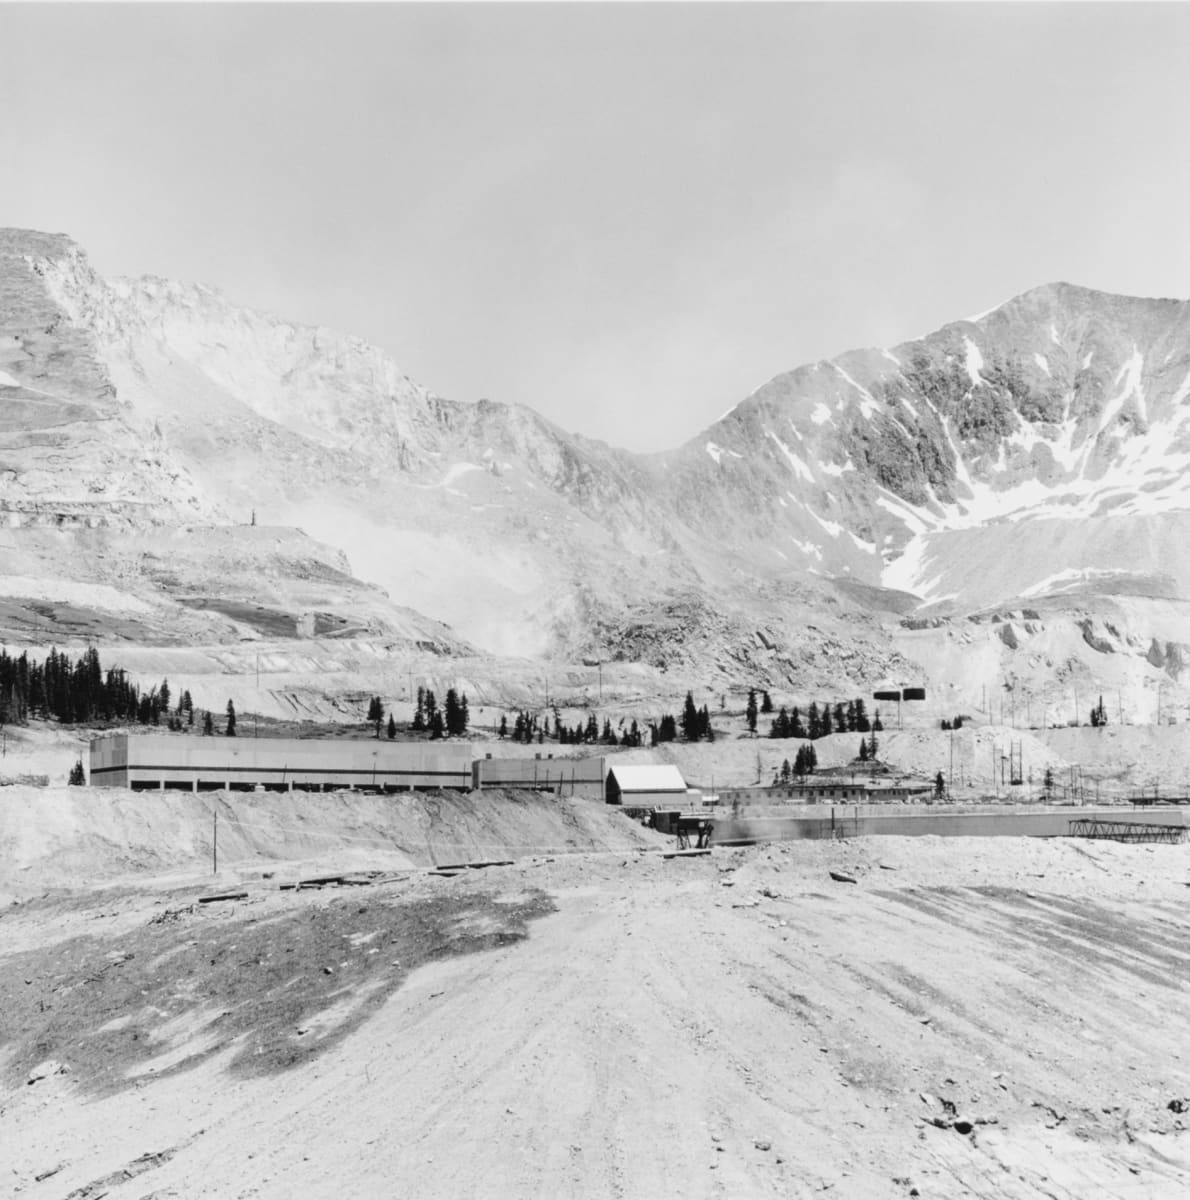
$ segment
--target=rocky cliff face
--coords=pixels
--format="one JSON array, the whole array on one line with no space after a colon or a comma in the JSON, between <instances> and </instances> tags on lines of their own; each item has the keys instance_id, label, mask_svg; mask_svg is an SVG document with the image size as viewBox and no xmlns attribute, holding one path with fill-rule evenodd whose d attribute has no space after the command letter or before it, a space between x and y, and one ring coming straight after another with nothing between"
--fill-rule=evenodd
<instances>
[{"instance_id":1,"label":"rocky cliff face","mask_svg":"<svg viewBox=\"0 0 1190 1200\"><path fill-rule=\"evenodd\" d=\"M657 455L636 455L564 432L523 406L451 403L409 379L386 354L356 338L239 308L211 289L154 279L102 280L67 238L11 230L0 234L0 503L12 523L65 518L91 525L240 526L296 526L347 555L354 573L492 653L639 660L659 670L781 680L895 678L925 669L906 659L887 631L917 608L917 624L1022 602L1085 606L1088 597L1146 597L1177 606L1190 592L1190 558L1168 550L1190 506L1190 303L1109 296L1061 283L1039 288L984 314L891 349L857 351L773 378L690 443ZM1178 645L1166 624L1128 635Z\"/></svg>"}]
</instances>

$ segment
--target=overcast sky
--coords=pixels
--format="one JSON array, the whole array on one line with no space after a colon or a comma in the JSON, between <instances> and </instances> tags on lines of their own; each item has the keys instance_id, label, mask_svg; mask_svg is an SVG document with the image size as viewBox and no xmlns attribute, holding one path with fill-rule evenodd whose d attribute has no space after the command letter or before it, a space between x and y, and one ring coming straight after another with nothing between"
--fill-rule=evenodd
<instances>
[{"instance_id":1,"label":"overcast sky","mask_svg":"<svg viewBox=\"0 0 1190 1200\"><path fill-rule=\"evenodd\" d=\"M1190 298L1190 4L902 4L808 5L372 5L0 6L0 223L71 233L105 275L148 273L213 284L237 302L358 334L386 349L417 381L454 400L488 398L529 404L564 427L637 449L663 449L691 437L772 374L858 346L895 344L1055 279L1131 294Z\"/></svg>"}]
</instances>

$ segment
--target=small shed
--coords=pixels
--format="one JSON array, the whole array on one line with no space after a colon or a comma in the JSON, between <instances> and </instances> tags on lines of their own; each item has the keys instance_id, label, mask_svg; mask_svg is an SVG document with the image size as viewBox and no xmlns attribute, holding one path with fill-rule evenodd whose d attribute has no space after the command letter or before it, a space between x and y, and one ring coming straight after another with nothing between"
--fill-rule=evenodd
<instances>
[{"instance_id":1,"label":"small shed","mask_svg":"<svg viewBox=\"0 0 1190 1200\"><path fill-rule=\"evenodd\" d=\"M687 787L679 769L671 764L626 764L611 766L608 771L606 785L606 803L640 808L657 807L672 807L686 802Z\"/></svg>"}]
</instances>

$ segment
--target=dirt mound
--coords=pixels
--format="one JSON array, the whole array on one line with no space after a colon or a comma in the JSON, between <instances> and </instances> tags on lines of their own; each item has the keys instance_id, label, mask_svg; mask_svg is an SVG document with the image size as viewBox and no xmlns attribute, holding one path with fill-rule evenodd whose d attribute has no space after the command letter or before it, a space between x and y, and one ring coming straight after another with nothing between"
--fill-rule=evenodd
<instances>
[{"instance_id":1,"label":"dirt mound","mask_svg":"<svg viewBox=\"0 0 1190 1200\"><path fill-rule=\"evenodd\" d=\"M213 873L245 875L270 867L297 872L304 868L397 870L454 862L594 850L617 850L660 845L664 839L598 802L519 791L412 793L385 796L354 793L234 793L134 792L118 789L13 787L0 791L0 897L30 895L49 887L80 886L158 875L197 876Z\"/></svg>"}]
</instances>

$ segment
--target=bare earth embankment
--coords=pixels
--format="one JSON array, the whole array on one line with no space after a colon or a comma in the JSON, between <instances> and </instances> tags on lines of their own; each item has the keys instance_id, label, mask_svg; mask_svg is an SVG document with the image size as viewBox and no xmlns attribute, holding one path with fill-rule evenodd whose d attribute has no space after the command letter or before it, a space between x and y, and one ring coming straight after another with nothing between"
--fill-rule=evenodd
<instances>
[{"instance_id":1,"label":"bare earth embankment","mask_svg":"<svg viewBox=\"0 0 1190 1200\"><path fill-rule=\"evenodd\" d=\"M247 898L202 906L208 885L173 861L161 879L126 873L117 885L33 893L34 882L62 883L49 856L30 861L0 919L0 1171L13 1194L80 1200L413 1196L544 1197L1177 1197L1190 1188L1190 914L1190 850L1061 840L890 838L716 850L709 857L668 859L637 848L648 836L596 804L587 836L611 816L624 824L622 849L546 854L449 877L411 870L356 887L280 891L279 882L345 856L362 870L358 847L299 848L302 868L243 863L223 877ZM529 828L507 800L494 801L484 829L497 836L507 808L510 845Z\"/></svg>"}]
</instances>

